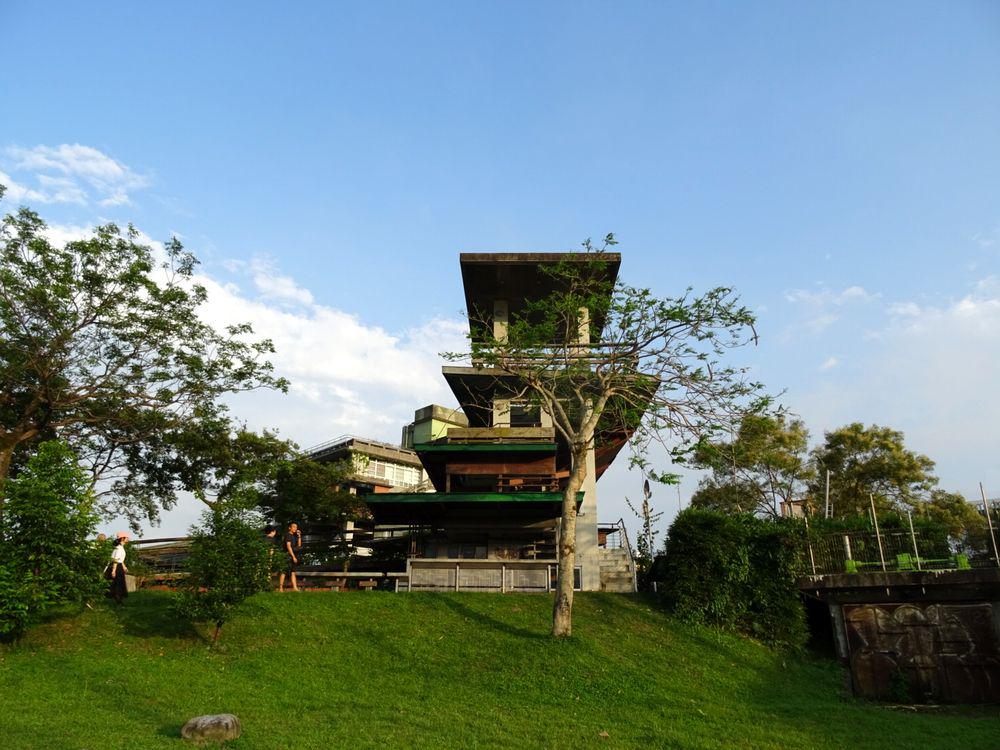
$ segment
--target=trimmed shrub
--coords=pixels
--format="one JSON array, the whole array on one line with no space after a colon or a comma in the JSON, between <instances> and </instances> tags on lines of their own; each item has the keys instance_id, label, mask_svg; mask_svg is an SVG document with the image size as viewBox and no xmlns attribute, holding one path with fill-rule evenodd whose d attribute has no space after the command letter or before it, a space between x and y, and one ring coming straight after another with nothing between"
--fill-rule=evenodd
<instances>
[{"instance_id":1,"label":"trimmed shrub","mask_svg":"<svg viewBox=\"0 0 1000 750\"><path fill-rule=\"evenodd\" d=\"M804 611L796 584L796 576L800 572L805 535L801 523L789 519L763 520L750 515L735 516L689 508L679 515L669 530L657 590L677 618L742 632L768 644L797 648L804 644L807 636Z\"/></svg>"},{"instance_id":2,"label":"trimmed shrub","mask_svg":"<svg viewBox=\"0 0 1000 750\"><path fill-rule=\"evenodd\" d=\"M7 561L0 561L0 642L15 640L21 636L29 623L30 606L30 598L28 588L21 575Z\"/></svg>"},{"instance_id":3,"label":"trimmed shrub","mask_svg":"<svg viewBox=\"0 0 1000 750\"><path fill-rule=\"evenodd\" d=\"M219 506L204 514L201 526L192 529L190 549L187 564L189 570L178 605L181 615L194 622L211 622L215 627L212 643L217 641L222 627L232 616L239 605L247 598L269 587L272 549L260 534L261 523L258 515L239 508Z\"/></svg>"}]
</instances>

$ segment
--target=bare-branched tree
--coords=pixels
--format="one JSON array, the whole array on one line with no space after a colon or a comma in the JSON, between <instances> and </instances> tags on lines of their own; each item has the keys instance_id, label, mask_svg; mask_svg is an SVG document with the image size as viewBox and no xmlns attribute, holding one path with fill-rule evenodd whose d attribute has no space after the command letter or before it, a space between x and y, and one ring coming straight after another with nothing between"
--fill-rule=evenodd
<instances>
[{"instance_id":1,"label":"bare-branched tree","mask_svg":"<svg viewBox=\"0 0 1000 750\"><path fill-rule=\"evenodd\" d=\"M578 495L588 474L588 450L633 441L634 461L656 480L670 478L651 469L646 451L652 442L662 443L674 461L682 461L700 442L733 429L746 413L763 410L770 403L759 384L750 380L746 369L723 363L720 358L729 350L756 341L753 312L741 305L731 289L723 286L695 296L690 289L678 297L658 297L650 290L620 283L610 269L616 239L609 233L600 247L586 241L580 257L542 266L554 291L514 312L505 327L493 327L487 317L470 310L470 345L468 351L445 354L452 361L464 360L494 376L497 388L507 398L531 403L550 416L555 429L568 446L572 466L563 488L558 555L558 578L551 633L561 637L571 634Z\"/></svg>"}]
</instances>

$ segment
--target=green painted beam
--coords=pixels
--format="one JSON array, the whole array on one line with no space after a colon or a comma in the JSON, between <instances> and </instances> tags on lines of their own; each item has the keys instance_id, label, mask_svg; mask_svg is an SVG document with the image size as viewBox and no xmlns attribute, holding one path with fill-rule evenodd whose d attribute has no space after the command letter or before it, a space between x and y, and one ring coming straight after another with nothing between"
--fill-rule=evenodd
<instances>
[{"instance_id":1,"label":"green painted beam","mask_svg":"<svg viewBox=\"0 0 1000 750\"><path fill-rule=\"evenodd\" d=\"M475 493L436 493L382 493L366 495L361 498L366 502L371 504L386 503L405 503L416 504L449 503L557 503L562 501L563 496L562 492L519 492L503 493L497 492ZM577 492L577 499L578 503L583 501L584 492Z\"/></svg>"},{"instance_id":2,"label":"green painted beam","mask_svg":"<svg viewBox=\"0 0 1000 750\"><path fill-rule=\"evenodd\" d=\"M423 443L414 445L412 449L418 453L478 452L534 452L555 453L558 446L554 443L505 443L501 444L485 443L453 443L447 444Z\"/></svg>"}]
</instances>

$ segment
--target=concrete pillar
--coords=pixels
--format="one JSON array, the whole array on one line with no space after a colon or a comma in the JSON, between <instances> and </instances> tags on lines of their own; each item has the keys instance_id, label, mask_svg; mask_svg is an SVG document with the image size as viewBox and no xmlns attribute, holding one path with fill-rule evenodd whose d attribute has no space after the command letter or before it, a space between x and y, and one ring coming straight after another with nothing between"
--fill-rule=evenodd
<instances>
[{"instance_id":1,"label":"concrete pillar","mask_svg":"<svg viewBox=\"0 0 1000 750\"><path fill-rule=\"evenodd\" d=\"M586 307L581 307L579 311L579 319L577 335L577 341L582 344L590 344L589 311Z\"/></svg>"},{"instance_id":2,"label":"concrete pillar","mask_svg":"<svg viewBox=\"0 0 1000 750\"><path fill-rule=\"evenodd\" d=\"M496 340L501 341L506 341L508 328L509 316L509 308L507 300L494 300L493 313L493 335Z\"/></svg>"},{"instance_id":3,"label":"concrete pillar","mask_svg":"<svg viewBox=\"0 0 1000 750\"><path fill-rule=\"evenodd\" d=\"M596 466L594 446L592 442L587 452L587 464L586 477L582 489L584 493L583 501L579 509L576 530L577 563L582 566L582 589L593 591L600 590L600 563L598 549L598 511L596 487ZM577 333L577 341L582 344L590 344L589 313L588 308L580 308L579 325ZM581 354L586 354L586 349L581 349Z\"/></svg>"},{"instance_id":4,"label":"concrete pillar","mask_svg":"<svg viewBox=\"0 0 1000 750\"><path fill-rule=\"evenodd\" d=\"M586 455L587 473L582 489L584 493L583 501L579 507L576 528L577 565L582 566L582 588L587 591L596 591L600 589L600 564L598 548L598 515L596 485L596 468L594 448L592 444Z\"/></svg>"},{"instance_id":5,"label":"concrete pillar","mask_svg":"<svg viewBox=\"0 0 1000 750\"><path fill-rule=\"evenodd\" d=\"M510 400L506 399L494 399L493 404L492 426L495 428L506 427L510 427Z\"/></svg>"}]
</instances>

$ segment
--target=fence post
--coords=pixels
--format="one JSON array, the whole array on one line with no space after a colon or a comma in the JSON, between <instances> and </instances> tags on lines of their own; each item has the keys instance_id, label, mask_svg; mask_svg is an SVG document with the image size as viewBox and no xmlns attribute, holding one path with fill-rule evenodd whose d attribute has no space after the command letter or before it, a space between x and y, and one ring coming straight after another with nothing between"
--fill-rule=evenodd
<instances>
[{"instance_id":1,"label":"fence post","mask_svg":"<svg viewBox=\"0 0 1000 750\"><path fill-rule=\"evenodd\" d=\"M883 572L887 570L881 538L878 525L877 516L874 503L873 495L870 492L870 498L872 517L876 535L880 557L881 565Z\"/></svg>"},{"instance_id":2,"label":"fence post","mask_svg":"<svg viewBox=\"0 0 1000 750\"><path fill-rule=\"evenodd\" d=\"M816 574L816 567L813 550L811 543L811 540L809 532L809 528L808 515L804 515L805 527L807 535L807 544L809 553L812 573L815 577Z\"/></svg>"},{"instance_id":3,"label":"fence post","mask_svg":"<svg viewBox=\"0 0 1000 750\"><path fill-rule=\"evenodd\" d=\"M912 520L912 514L909 510L907 513L908 517L911 536L918 572L922 569L917 543Z\"/></svg>"},{"instance_id":4,"label":"fence post","mask_svg":"<svg viewBox=\"0 0 1000 750\"><path fill-rule=\"evenodd\" d=\"M994 553L994 559L1000 567L1000 555L998 552L997 543L992 523L988 500L982 483L979 483L984 506L984 510L987 518L990 535Z\"/></svg>"}]
</instances>

